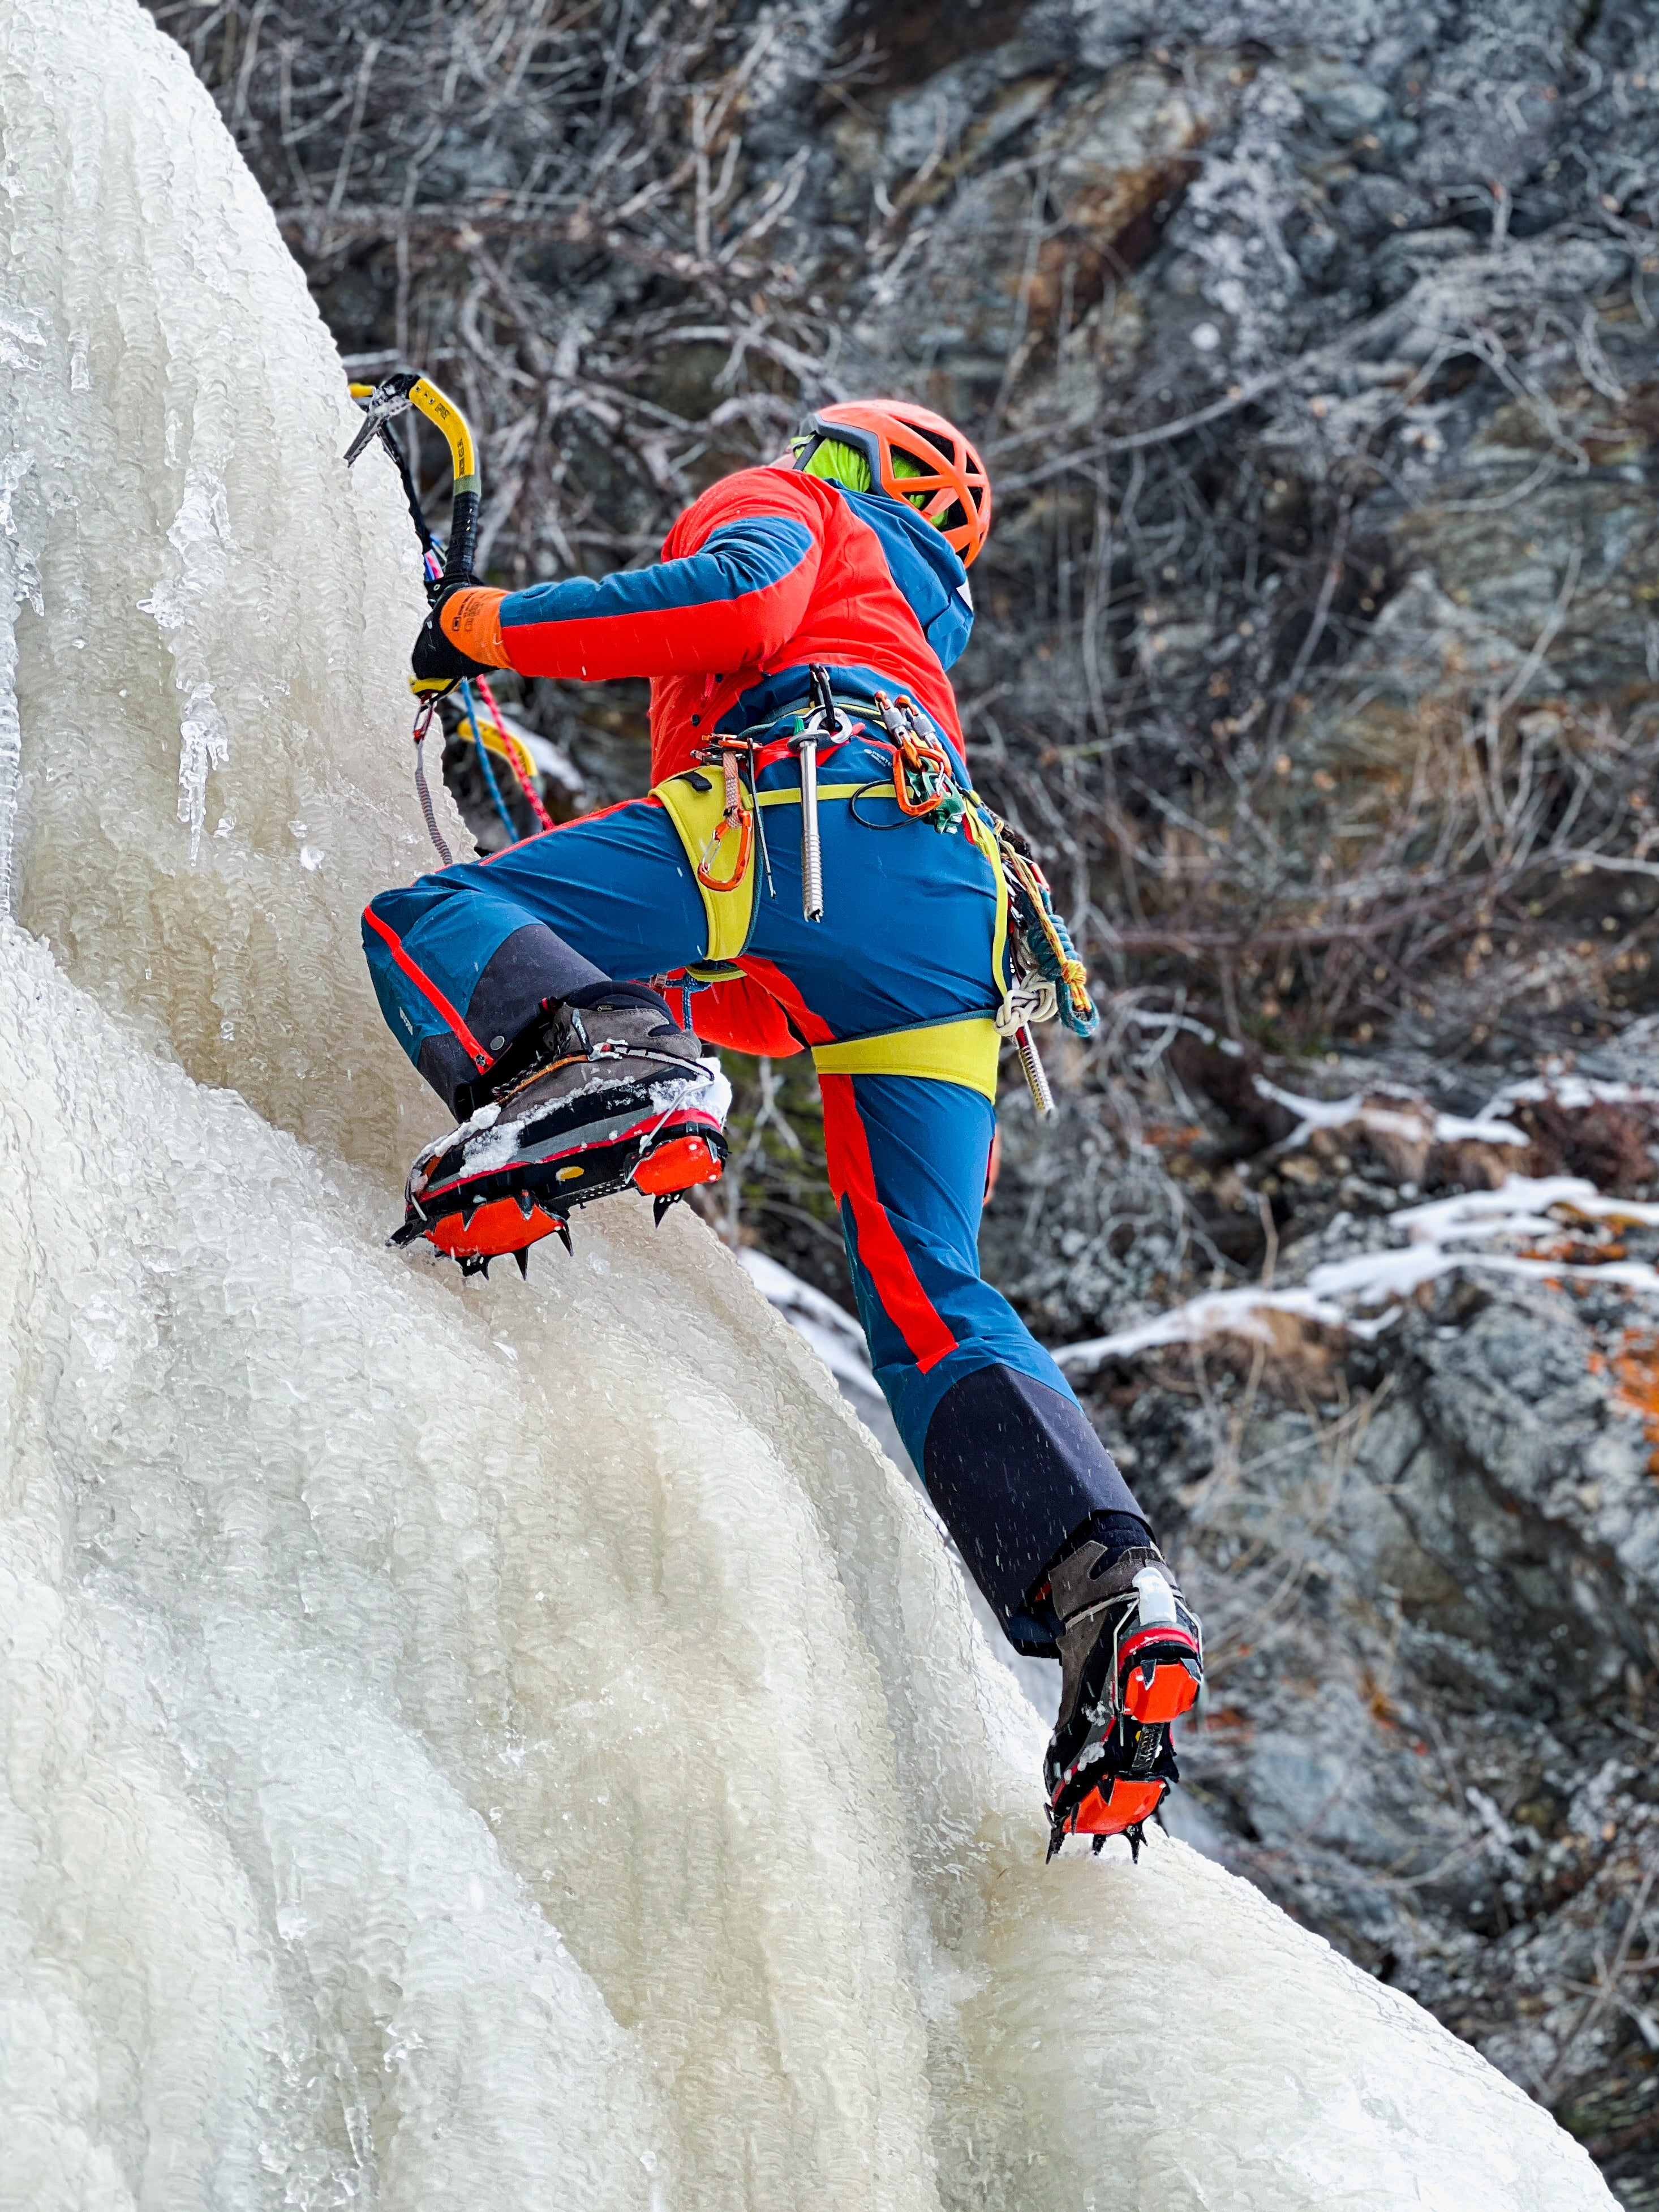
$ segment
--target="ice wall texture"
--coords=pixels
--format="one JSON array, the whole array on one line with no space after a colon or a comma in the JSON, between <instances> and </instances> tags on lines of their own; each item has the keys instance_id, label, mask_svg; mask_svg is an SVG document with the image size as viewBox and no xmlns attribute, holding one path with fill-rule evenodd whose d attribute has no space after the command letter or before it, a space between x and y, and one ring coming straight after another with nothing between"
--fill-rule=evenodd
<instances>
[{"instance_id":1,"label":"ice wall texture","mask_svg":"<svg viewBox=\"0 0 1659 2212\"><path fill-rule=\"evenodd\" d=\"M233 1083L264 1114L333 1151L383 1164L397 1152L398 1105L419 1090L373 1041L374 1001L349 967L362 884L410 875L428 848L407 803L406 634L422 604L414 544L391 471L361 467L348 487L338 458L355 425L335 350L251 175L230 158L211 103L188 94L171 50L129 9L0 9L8 82L0 216L8 246L0 361L13 391L0 475L0 605L21 600L21 713L35 738L23 760L14 854L16 915L103 1004L133 1014L201 1080ZM0 793L7 788L5 729L0 725Z\"/></svg>"},{"instance_id":2,"label":"ice wall texture","mask_svg":"<svg viewBox=\"0 0 1659 2212\"><path fill-rule=\"evenodd\" d=\"M617 1204L532 1282L475 1285L386 1253L404 1096L361 978L354 918L369 890L419 865L398 665L417 600L392 485L342 480L340 371L264 210L185 64L129 0L0 0L5 222L3 563L0 781L18 922L0 924L0 2202L33 2212L222 2212L373 2204L382 2212L1018 2207L1021 2212L1425 2207L1558 2212L1610 2203L1583 2154L1470 2051L1179 1845L1042 1868L1035 1723L979 1640L923 1509L843 1412L828 1377L700 1227Z\"/></svg>"}]
</instances>

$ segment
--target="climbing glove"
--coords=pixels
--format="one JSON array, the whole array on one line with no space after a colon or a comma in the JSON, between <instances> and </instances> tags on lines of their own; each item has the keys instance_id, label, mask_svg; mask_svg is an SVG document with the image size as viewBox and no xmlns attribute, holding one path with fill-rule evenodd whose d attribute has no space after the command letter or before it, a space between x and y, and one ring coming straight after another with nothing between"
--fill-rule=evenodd
<instances>
[{"instance_id":1,"label":"climbing glove","mask_svg":"<svg viewBox=\"0 0 1659 2212\"><path fill-rule=\"evenodd\" d=\"M498 607L505 593L459 580L446 585L434 603L417 637L410 659L416 687L424 690L448 686L507 665L501 645Z\"/></svg>"}]
</instances>

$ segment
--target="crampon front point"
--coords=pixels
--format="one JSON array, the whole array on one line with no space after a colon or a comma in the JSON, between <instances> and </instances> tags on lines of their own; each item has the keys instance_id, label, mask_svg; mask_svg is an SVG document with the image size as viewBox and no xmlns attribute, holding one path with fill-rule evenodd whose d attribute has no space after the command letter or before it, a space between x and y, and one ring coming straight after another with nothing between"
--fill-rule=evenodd
<instances>
[{"instance_id":1,"label":"crampon front point","mask_svg":"<svg viewBox=\"0 0 1659 2212\"><path fill-rule=\"evenodd\" d=\"M460 1265L464 1274L487 1273L491 1261L509 1255L527 1276L529 1247L552 1233L571 1249L568 1218L574 1209L630 1188L653 1198L657 1222L690 1188L720 1178L728 1151L719 1117L692 1105L665 1112L642 1084L634 1097L621 1091L601 1129L588 1121L562 1143L558 1123L571 1117L556 1109L525 1130L499 1164L491 1164L485 1148L458 1143L428 1164L419 1191L412 1177L404 1222L388 1241L398 1247L424 1238Z\"/></svg>"},{"instance_id":2,"label":"crampon front point","mask_svg":"<svg viewBox=\"0 0 1659 2212\"><path fill-rule=\"evenodd\" d=\"M1068 1835L1088 1836L1097 1853L1113 1836L1123 1835L1137 1860L1146 1823L1154 1816L1179 1776L1170 1726L1193 1708L1203 1681L1201 1637L1195 1620L1177 1600L1165 1607L1171 1618L1150 1620L1129 1613L1114 1632L1111 1669L1104 1688L1101 1723L1050 1796L1050 1860Z\"/></svg>"}]
</instances>

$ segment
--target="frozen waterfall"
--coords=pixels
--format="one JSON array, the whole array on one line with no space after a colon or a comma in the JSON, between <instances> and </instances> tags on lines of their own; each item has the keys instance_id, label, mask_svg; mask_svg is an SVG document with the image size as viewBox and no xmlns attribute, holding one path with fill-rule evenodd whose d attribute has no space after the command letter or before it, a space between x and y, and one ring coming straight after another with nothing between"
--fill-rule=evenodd
<instances>
[{"instance_id":1,"label":"frozen waterfall","mask_svg":"<svg viewBox=\"0 0 1659 2212\"><path fill-rule=\"evenodd\" d=\"M0 455L0 842L14 919L0 921L0 2207L17 2212L245 2212L352 2205L392 2212L652 2212L999 2207L1023 2212L1565 2211L1612 2203L1583 2152L1474 2054L1233 1880L1172 1842L1043 1867L1037 1724L981 1643L925 1513L738 1267L696 1223L618 1201L531 1274L483 1285L384 1251L404 1159L436 1116L380 1028L356 944L364 897L425 860L408 774L403 657L420 597L392 472L340 468L352 420L337 357L263 201L183 58L131 0L0 0L5 449Z\"/></svg>"}]
</instances>

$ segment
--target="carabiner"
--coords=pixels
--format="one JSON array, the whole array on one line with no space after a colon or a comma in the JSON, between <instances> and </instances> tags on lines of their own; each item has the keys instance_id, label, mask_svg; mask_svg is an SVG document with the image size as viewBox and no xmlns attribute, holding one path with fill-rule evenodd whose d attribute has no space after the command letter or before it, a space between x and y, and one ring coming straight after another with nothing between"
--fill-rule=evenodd
<instances>
[{"instance_id":1,"label":"carabiner","mask_svg":"<svg viewBox=\"0 0 1659 2212\"><path fill-rule=\"evenodd\" d=\"M720 817L696 868L696 880L710 890L726 893L739 888L746 875L753 846L753 816L739 805L735 815L726 813ZM729 875L718 878L710 872L726 838L735 829L739 841L736 865Z\"/></svg>"}]
</instances>

